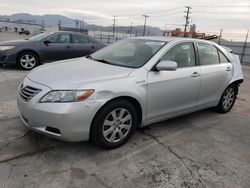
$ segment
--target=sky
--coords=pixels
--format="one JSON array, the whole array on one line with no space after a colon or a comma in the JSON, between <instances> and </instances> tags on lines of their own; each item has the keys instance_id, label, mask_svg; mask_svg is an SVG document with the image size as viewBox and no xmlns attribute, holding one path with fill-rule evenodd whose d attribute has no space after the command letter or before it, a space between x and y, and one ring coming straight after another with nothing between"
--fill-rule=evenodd
<instances>
[{"instance_id":1,"label":"sky","mask_svg":"<svg viewBox=\"0 0 250 188\"><path fill-rule=\"evenodd\" d=\"M189 6L192 7L190 17L190 24L196 24L197 28L197 31L218 33L222 28L225 35L244 35L250 27L250 0L170 0L99 0L18 0L0 0L0 15L8 15L16 13L28 13L37 15L52 14L58 14L70 17L76 19L84 19L86 23L108 26L113 24L113 16L116 16L116 25L144 25L144 18L142 15L148 14L147 25L156 26L162 29L172 29L179 27L183 29L183 25L185 22L184 17L186 9L185 6Z\"/></svg>"}]
</instances>

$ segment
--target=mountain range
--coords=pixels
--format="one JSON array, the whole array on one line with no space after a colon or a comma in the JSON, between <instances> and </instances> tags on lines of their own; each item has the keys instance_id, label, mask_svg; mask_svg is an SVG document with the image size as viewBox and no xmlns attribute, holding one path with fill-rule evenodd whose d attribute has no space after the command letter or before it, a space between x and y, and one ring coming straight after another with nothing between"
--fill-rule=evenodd
<instances>
[{"instance_id":1,"label":"mountain range","mask_svg":"<svg viewBox=\"0 0 250 188\"><path fill-rule=\"evenodd\" d=\"M19 13L15 14L9 15L4 15L0 16L0 19L15 21L21 20L24 22L30 22L38 24L43 24L44 22L45 26L52 27L57 27L60 21L62 27L68 27L75 28L77 23L76 19L73 19L65 16L59 15L53 15L49 14L41 15L33 15L26 13ZM84 22L84 28L92 30L100 30L101 27L103 31L112 31L113 26L106 26L106 27L89 23ZM159 35L163 34L161 29L157 27L147 26L146 30L148 30L145 32L150 32L151 35ZM130 26L118 26L120 27L116 27L116 31L122 33L128 33L130 30ZM133 26L133 33L137 33L139 34L143 32L143 25L138 25L140 26ZM78 23L78 28L79 26L79 21Z\"/></svg>"}]
</instances>

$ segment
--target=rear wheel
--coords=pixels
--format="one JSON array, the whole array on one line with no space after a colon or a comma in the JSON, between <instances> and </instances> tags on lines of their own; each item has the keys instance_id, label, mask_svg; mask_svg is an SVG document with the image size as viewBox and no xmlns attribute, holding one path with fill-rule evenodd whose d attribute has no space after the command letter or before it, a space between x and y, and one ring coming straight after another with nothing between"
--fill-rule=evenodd
<instances>
[{"instance_id":1,"label":"rear wheel","mask_svg":"<svg viewBox=\"0 0 250 188\"><path fill-rule=\"evenodd\" d=\"M219 103L216 107L216 109L218 112L225 113L229 112L232 108L235 102L237 94L238 88L238 86L234 85L230 85L230 87L229 85L225 91L224 91L222 95Z\"/></svg>"},{"instance_id":2,"label":"rear wheel","mask_svg":"<svg viewBox=\"0 0 250 188\"><path fill-rule=\"evenodd\" d=\"M32 52L26 51L28 52L23 52L19 55L17 59L17 63L19 67L25 70L30 70L37 66L39 64L39 60L37 56L37 55Z\"/></svg>"},{"instance_id":3,"label":"rear wheel","mask_svg":"<svg viewBox=\"0 0 250 188\"><path fill-rule=\"evenodd\" d=\"M134 131L137 121L137 114L134 106L129 102L125 100L117 100L111 102L104 106L96 116L92 124L91 133L91 140L96 144L102 147L109 149L113 149L119 147L125 143L132 135Z\"/></svg>"}]
</instances>

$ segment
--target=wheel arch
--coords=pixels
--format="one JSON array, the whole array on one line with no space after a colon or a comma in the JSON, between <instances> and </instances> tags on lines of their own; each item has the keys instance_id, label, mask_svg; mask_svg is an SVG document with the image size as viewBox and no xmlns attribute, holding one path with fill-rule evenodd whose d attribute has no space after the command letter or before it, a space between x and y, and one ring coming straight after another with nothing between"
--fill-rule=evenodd
<instances>
[{"instance_id":1,"label":"wheel arch","mask_svg":"<svg viewBox=\"0 0 250 188\"><path fill-rule=\"evenodd\" d=\"M238 88L241 83L243 83L243 79L238 79L240 80L235 80L228 85L227 87L232 86L236 86L237 93L238 95Z\"/></svg>"},{"instance_id":2,"label":"wheel arch","mask_svg":"<svg viewBox=\"0 0 250 188\"><path fill-rule=\"evenodd\" d=\"M16 59L16 63L19 63L17 61L21 54L25 52L29 52L33 53L37 56L38 60L38 64L41 64L41 58L38 52L34 50L30 49L24 49L20 51L17 53Z\"/></svg>"},{"instance_id":3,"label":"wheel arch","mask_svg":"<svg viewBox=\"0 0 250 188\"><path fill-rule=\"evenodd\" d=\"M142 122L142 109L141 105L137 99L133 97L129 96L118 96L120 97L116 97L109 100L103 104L101 108L97 111L91 123L91 125L89 133L89 139L91 139L92 125L100 111L104 108L104 106L108 105L108 104L117 100L125 100L129 102L135 107L138 117L137 124L136 128L140 127L140 126Z\"/></svg>"}]
</instances>

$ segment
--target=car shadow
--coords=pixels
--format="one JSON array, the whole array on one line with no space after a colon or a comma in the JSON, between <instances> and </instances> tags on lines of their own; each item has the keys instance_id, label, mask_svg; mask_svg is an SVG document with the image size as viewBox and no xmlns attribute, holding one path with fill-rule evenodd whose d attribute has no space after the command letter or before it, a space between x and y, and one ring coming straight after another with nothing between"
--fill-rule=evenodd
<instances>
[{"instance_id":1,"label":"car shadow","mask_svg":"<svg viewBox=\"0 0 250 188\"><path fill-rule=\"evenodd\" d=\"M0 66L0 70L13 70L18 71L16 70L21 71L26 71L24 70L23 70L18 67L14 64L10 64L6 65L1 64Z\"/></svg>"},{"instance_id":2,"label":"car shadow","mask_svg":"<svg viewBox=\"0 0 250 188\"><path fill-rule=\"evenodd\" d=\"M137 128L135 132L134 136L132 136L132 142L130 139L125 145L129 146L129 145L136 143L135 145L140 145L139 141L140 143L143 139L141 138L146 135L153 135L157 136L158 134L162 134L162 132L164 132L168 134L175 133L179 131L183 131L185 129L191 129L195 126L197 126L191 121L202 121L203 118L206 117L216 118L218 114L210 109L205 109L207 110L204 110L185 115L178 117L173 118L152 124L141 128ZM31 140L35 140L34 139L38 140L40 146L45 146L41 148L46 149L46 145L47 146L49 146L47 149L51 149L50 145L53 148L59 147L66 148L71 147L69 148L74 148L76 149L80 147L83 151L87 151L91 150L92 152L97 151L95 152L102 151L106 151L106 150L91 143L91 141L77 142L66 142L57 140L34 132L32 132ZM120 149L124 147L123 145Z\"/></svg>"}]
</instances>

